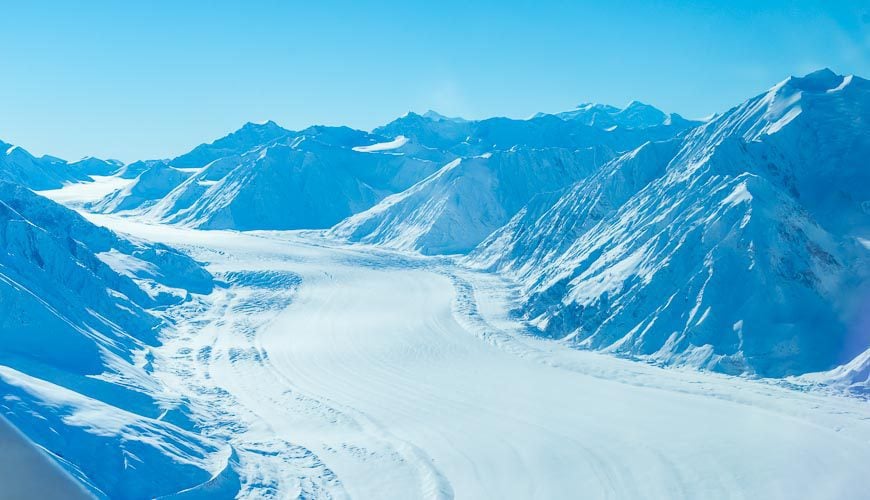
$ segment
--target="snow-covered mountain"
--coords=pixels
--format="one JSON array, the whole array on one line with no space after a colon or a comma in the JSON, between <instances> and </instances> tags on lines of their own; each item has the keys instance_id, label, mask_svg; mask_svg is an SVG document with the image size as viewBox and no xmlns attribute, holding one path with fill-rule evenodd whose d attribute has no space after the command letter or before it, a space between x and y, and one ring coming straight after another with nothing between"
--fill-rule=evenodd
<instances>
[{"instance_id":1,"label":"snow-covered mountain","mask_svg":"<svg viewBox=\"0 0 870 500\"><path fill-rule=\"evenodd\" d=\"M866 80L825 71L791 79L702 124L636 101L623 108L587 103L565 113L539 114L527 120L449 118L434 112L409 113L369 133L344 127L312 127L295 133L273 123L253 124L172 160L131 163L119 175L135 178L135 182L90 207L98 211L136 215L156 221L207 229L328 229L333 237L431 254L472 252L465 260L472 266L499 271L519 280L526 292L526 313L547 336L569 337L576 345L734 373L749 372L775 376L827 370L862 352L869 342L850 326L852 312L866 299L866 241L870 240Z\"/></svg>"},{"instance_id":2,"label":"snow-covered mountain","mask_svg":"<svg viewBox=\"0 0 870 500\"><path fill-rule=\"evenodd\" d=\"M83 217L17 184L0 181L0 307L0 387L4 396L0 403L5 416L99 497L151 498L174 493L208 482L216 471L225 467L230 450L190 431L183 403L150 377L151 348L158 344L158 333L164 325L159 309L186 300L191 293L208 294L213 288L212 277L196 261L168 247L125 238L88 222Z\"/></svg>"},{"instance_id":3,"label":"snow-covered mountain","mask_svg":"<svg viewBox=\"0 0 870 500\"><path fill-rule=\"evenodd\" d=\"M635 101L624 108L587 104L563 113L479 120L410 113L372 132L323 125L292 132L272 122L252 124L174 159L140 161L128 165L90 158L71 163L0 143L0 413L98 498L381 497L384 490L405 497L564 497L583 488L626 497L759 492L788 497L819 481L809 472L825 469L820 495L859 496L868 438L865 401L790 389L818 386L867 397L870 386L870 81L825 70L790 79L701 124ZM660 364L783 379L774 384L685 370L666 370L570 348L597 350ZM714 427L724 444L702 457L683 443L706 439ZM325 231L255 233L194 231L190 228L243 230L319 228ZM79 214L33 192L67 186L46 194L75 207L114 215ZM154 240L170 242L207 259L219 282L198 261ZM346 245L337 239L383 246L400 252ZM90 219L138 234L138 238L92 224ZM124 187L89 205L117 185Z\"/></svg>"},{"instance_id":4,"label":"snow-covered mountain","mask_svg":"<svg viewBox=\"0 0 870 500\"><path fill-rule=\"evenodd\" d=\"M311 127L300 132L289 132L270 122L264 125L247 125L238 131L209 145L201 146L178 158L145 166L133 184L92 205L93 209L103 212L131 211L161 221L208 229L291 229L326 228L351 215L368 208L386 196L403 190L434 172L442 161L453 156L398 140L374 135L345 127Z\"/></svg>"},{"instance_id":5,"label":"snow-covered mountain","mask_svg":"<svg viewBox=\"0 0 870 500\"><path fill-rule=\"evenodd\" d=\"M583 178L600 166L599 159L607 157L607 153L594 148L571 150L559 148L531 149L522 148L496 152L470 158L457 159L445 165L434 174L405 191L387 198L367 211L354 215L331 229L330 233L334 236L360 242L376 243L395 248L420 251L425 254L460 253L469 251L495 230L503 225L526 203L536 194L559 190Z\"/></svg>"},{"instance_id":6,"label":"snow-covered mountain","mask_svg":"<svg viewBox=\"0 0 870 500\"><path fill-rule=\"evenodd\" d=\"M159 161L146 162L138 162L129 165L119 174L124 177L134 178L136 182L113 192L89 207L93 210L98 212L111 213L149 207L167 195L174 189L192 176L196 169L181 169L170 166L169 162Z\"/></svg>"},{"instance_id":7,"label":"snow-covered mountain","mask_svg":"<svg viewBox=\"0 0 870 500\"><path fill-rule=\"evenodd\" d=\"M594 120L572 119L557 115L539 114L525 121L499 117L473 121L457 119L445 119L439 115L410 113L374 130L375 134L392 137L401 135L428 147L449 151L461 156L474 156L497 150L506 150L516 147L539 148L558 147L572 149L595 147L615 152L626 151L648 140L665 140L696 126L701 122L685 120L673 114L674 120L654 108L638 104L642 109L631 106L622 111L614 108L614 113L625 126L614 126L617 122L604 123ZM657 113L661 113L664 118L659 119ZM647 114L655 115L651 119Z\"/></svg>"},{"instance_id":8,"label":"snow-covered mountain","mask_svg":"<svg viewBox=\"0 0 870 500\"><path fill-rule=\"evenodd\" d=\"M292 132L281 127L271 120L261 124L248 122L238 130L211 143L198 146L191 151L170 161L173 166L180 168L193 168L202 167L215 160L229 156L241 154L261 145L267 144L272 141L292 134Z\"/></svg>"},{"instance_id":9,"label":"snow-covered mountain","mask_svg":"<svg viewBox=\"0 0 870 500\"><path fill-rule=\"evenodd\" d=\"M855 357L852 361L824 372L811 373L789 379L794 382L803 385L808 384L836 389L848 393L865 396L870 396L870 347L864 352ZM864 318L862 328L867 328L866 318Z\"/></svg>"},{"instance_id":10,"label":"snow-covered mountain","mask_svg":"<svg viewBox=\"0 0 870 500\"><path fill-rule=\"evenodd\" d=\"M536 198L466 258L469 265L500 271L522 283L526 304L524 313L546 335L567 340L579 346L638 356L664 363L688 364L726 372L777 376L823 370L848 362L870 346L870 334L859 315L870 306L868 239L870 187L870 82L855 76L838 76L825 69L802 78L792 77L674 141L648 143L612 161L562 194Z\"/></svg>"},{"instance_id":11,"label":"snow-covered mountain","mask_svg":"<svg viewBox=\"0 0 870 500\"><path fill-rule=\"evenodd\" d=\"M122 168L122 164L115 160L106 160L90 157L71 163L55 157L49 156L36 157L20 147L11 145L0 140L0 180L19 183L34 189L51 189L58 188L68 182L85 182L92 181L90 175L110 175Z\"/></svg>"},{"instance_id":12,"label":"snow-covered mountain","mask_svg":"<svg viewBox=\"0 0 870 500\"><path fill-rule=\"evenodd\" d=\"M529 120L494 119L475 121L447 117L431 111L421 115L410 113L370 133L343 127L316 126L297 132L287 130L270 121L263 124L247 124L237 131L171 160L138 162L126 166L120 175L137 181L90 206L98 212L144 215L154 220L207 229L325 229L350 216L370 208L388 196L402 192L459 157L472 158L510 150L527 149L532 156L539 150L595 151L593 162L600 163L647 140L668 139L691 128L699 123L658 117L654 108L636 110L631 106L618 116L627 116L624 127L605 127L548 115ZM543 180L541 187L508 202L510 206L524 203L526 196L555 187ZM477 237L449 247L467 249L481 238ZM502 215L484 225L488 234L503 219ZM586 168L580 164L571 171L583 172ZM631 120L645 122L637 127ZM561 178L563 183L577 178Z\"/></svg>"},{"instance_id":13,"label":"snow-covered mountain","mask_svg":"<svg viewBox=\"0 0 870 500\"><path fill-rule=\"evenodd\" d=\"M433 117L411 113L375 131L380 133L399 134L417 142L460 154L475 154L446 164L437 173L404 192L391 196L365 212L354 215L331 230L332 235L354 241L383 244L391 247L418 250L428 254L467 252L516 214L519 209L535 196L561 190L584 178L619 153L651 140L668 139L683 134L698 123L685 120L672 120L653 108L638 104L624 109L601 107L626 123L625 127L603 126L592 121L545 115L528 120L497 118L477 122Z\"/></svg>"},{"instance_id":14,"label":"snow-covered mountain","mask_svg":"<svg viewBox=\"0 0 870 500\"><path fill-rule=\"evenodd\" d=\"M21 147L10 145L0 141L0 179L20 183L36 189L47 189L60 187L66 182L80 182L90 180L84 172L78 172L70 168L65 161L51 156L35 157Z\"/></svg>"},{"instance_id":15,"label":"snow-covered mountain","mask_svg":"<svg viewBox=\"0 0 870 500\"><path fill-rule=\"evenodd\" d=\"M77 161L68 163L68 168L76 172L85 174L89 176L109 176L117 173L125 167L122 161L109 159L105 160L94 157L86 157Z\"/></svg>"},{"instance_id":16,"label":"snow-covered mountain","mask_svg":"<svg viewBox=\"0 0 870 500\"><path fill-rule=\"evenodd\" d=\"M614 106L590 103L581 104L574 109L566 112L555 113L554 116L569 121L576 121L589 126L608 129L619 127L630 129L635 128L640 129L663 126L679 126L686 127L691 125L688 120L675 113L666 113L653 106L637 101L633 101L624 108L619 108ZM548 116L544 113L537 113L535 117Z\"/></svg>"}]
</instances>

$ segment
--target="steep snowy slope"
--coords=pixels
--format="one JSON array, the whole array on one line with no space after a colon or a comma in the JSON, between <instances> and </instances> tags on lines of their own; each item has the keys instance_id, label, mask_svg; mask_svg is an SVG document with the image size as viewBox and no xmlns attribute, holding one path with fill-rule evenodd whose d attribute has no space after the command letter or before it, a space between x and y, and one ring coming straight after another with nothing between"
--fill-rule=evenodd
<instances>
[{"instance_id":1,"label":"steep snowy slope","mask_svg":"<svg viewBox=\"0 0 870 500\"><path fill-rule=\"evenodd\" d=\"M434 162L389 154L360 152L319 143L302 137L291 144L276 145L244 156L234 169L211 185L197 177L184 186L178 197L183 198L189 189L201 190L202 194L189 208L173 206L167 211L167 221L203 228L273 229L326 228L348 216L368 208L385 196L405 188L434 171L437 166Z\"/></svg>"},{"instance_id":2,"label":"steep snowy slope","mask_svg":"<svg viewBox=\"0 0 870 500\"><path fill-rule=\"evenodd\" d=\"M247 124L236 132L172 160L133 163L119 173L126 178L137 176L135 183L89 207L97 212L145 215L154 220L211 229L282 229L327 228L347 217L367 209L389 195L404 191L459 156L478 156L512 148L584 150L595 149L595 162L602 163L617 153L652 139L667 139L691 129L697 122L658 117L654 108L635 109L630 107L618 113L626 126L607 128L549 115L530 120L493 119L474 121L446 117L430 111L423 115L411 113L371 133L343 127L315 126L295 133L270 122L261 125Z\"/></svg>"},{"instance_id":3,"label":"steep snowy slope","mask_svg":"<svg viewBox=\"0 0 870 500\"><path fill-rule=\"evenodd\" d=\"M568 190L545 194L535 197L514 216L511 221L491 236L472 253L471 260L478 266L498 269L524 275L541 268L557 258L579 237L655 179L662 175L671 160L681 147L681 140L675 139L662 142L648 142L610 162L583 181L575 184Z\"/></svg>"},{"instance_id":4,"label":"steep snowy slope","mask_svg":"<svg viewBox=\"0 0 870 500\"><path fill-rule=\"evenodd\" d=\"M152 497L172 493L207 482L225 453L220 447L178 427L189 424L172 396L149 378L150 348L158 344L156 334L163 322L154 310L185 300L189 293L209 293L213 286L211 276L193 260L165 246L128 240L90 223L77 214L18 185L0 181L0 317L0 387L5 396L0 403L5 415L26 435L58 457L58 461L98 494L113 497Z\"/></svg>"},{"instance_id":5,"label":"steep snowy slope","mask_svg":"<svg viewBox=\"0 0 870 500\"><path fill-rule=\"evenodd\" d=\"M869 304L867 248L858 242L867 235L870 143L870 89L866 80L822 71L800 78L791 78L690 133L682 142L648 144L615 160L562 195L536 199L467 258L469 264L505 272L524 284L527 315L548 336L566 337L579 346L636 355L666 363L688 364L731 373L747 372L775 376L824 370L849 361L870 346L870 333L860 323L858 313Z\"/></svg>"},{"instance_id":6,"label":"steep snowy slope","mask_svg":"<svg viewBox=\"0 0 870 500\"><path fill-rule=\"evenodd\" d=\"M811 373L792 379L794 383L804 384L808 383L828 387L832 387L846 392L870 397L870 349L865 350L851 361L845 364L824 372Z\"/></svg>"},{"instance_id":7,"label":"steep snowy slope","mask_svg":"<svg viewBox=\"0 0 870 500\"><path fill-rule=\"evenodd\" d=\"M154 162L135 176L136 181L122 189L113 192L104 198L88 206L92 211L111 213L149 207L161 199L194 174L193 169L179 169L162 162ZM125 176L125 171L120 174ZM139 168L138 164L135 168Z\"/></svg>"},{"instance_id":8,"label":"steep snowy slope","mask_svg":"<svg viewBox=\"0 0 870 500\"><path fill-rule=\"evenodd\" d=\"M559 190L583 178L599 166L597 159L607 155L593 148L575 151L556 148L542 149L513 149L471 158L457 159L444 166L436 173L407 190L387 198L371 209L352 216L329 231L334 236L360 242L377 243L392 247L420 251L427 254L466 252L474 247L496 229L501 226L534 195Z\"/></svg>"},{"instance_id":9,"label":"steep snowy slope","mask_svg":"<svg viewBox=\"0 0 870 500\"><path fill-rule=\"evenodd\" d=\"M119 169L116 175L123 179L136 179L140 174L156 165L161 164L168 163L168 160L141 160L126 165Z\"/></svg>"}]
</instances>

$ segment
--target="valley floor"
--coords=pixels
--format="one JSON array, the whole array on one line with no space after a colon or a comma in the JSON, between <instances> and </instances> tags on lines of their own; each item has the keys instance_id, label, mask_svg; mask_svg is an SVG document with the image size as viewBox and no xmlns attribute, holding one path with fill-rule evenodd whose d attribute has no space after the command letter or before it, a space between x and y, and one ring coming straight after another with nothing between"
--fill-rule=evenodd
<instances>
[{"instance_id":1,"label":"valley floor","mask_svg":"<svg viewBox=\"0 0 870 500\"><path fill-rule=\"evenodd\" d=\"M178 324L166 337L153 364L157 378L189 399L195 418L209 435L228 440L236 451L235 466L241 476L243 495L251 497L384 498L860 498L866 495L867 466L870 462L870 408L866 401L815 392L803 392L775 384L678 369L664 369L572 348L526 335L523 325L508 316L514 302L512 286L494 276L464 270L445 258L425 258L335 243L314 232L254 232L197 231L148 224L115 217L88 215L93 221L139 237L172 244L203 261L227 286L166 313Z\"/></svg>"}]
</instances>

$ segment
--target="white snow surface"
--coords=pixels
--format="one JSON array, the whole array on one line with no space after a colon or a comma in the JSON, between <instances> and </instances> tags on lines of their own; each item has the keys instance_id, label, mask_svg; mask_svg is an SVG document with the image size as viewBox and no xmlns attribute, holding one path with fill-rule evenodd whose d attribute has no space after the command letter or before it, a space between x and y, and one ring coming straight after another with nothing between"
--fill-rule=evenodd
<instances>
[{"instance_id":1,"label":"white snow surface","mask_svg":"<svg viewBox=\"0 0 870 500\"><path fill-rule=\"evenodd\" d=\"M209 440L228 442L236 452L241 498L575 498L579 492L590 498L860 498L865 492L866 463L870 463L870 424L867 401L815 391L802 392L771 381L758 381L681 369L665 369L571 348L564 343L527 336L527 327L507 314L518 303L517 286L500 278L460 267L451 258L418 256L361 245L347 246L312 232L250 232L203 231L143 223L108 215L89 215L94 222L182 248L209 264L209 270L229 284L197 302L172 308L168 315L179 320L155 351L154 378L191 399L192 417Z\"/></svg>"},{"instance_id":2,"label":"white snow surface","mask_svg":"<svg viewBox=\"0 0 870 500\"><path fill-rule=\"evenodd\" d=\"M407 137L400 135L395 138L394 140L370 145L353 147L352 150L359 152L372 152L387 151L397 149L405 145L408 141Z\"/></svg>"}]
</instances>

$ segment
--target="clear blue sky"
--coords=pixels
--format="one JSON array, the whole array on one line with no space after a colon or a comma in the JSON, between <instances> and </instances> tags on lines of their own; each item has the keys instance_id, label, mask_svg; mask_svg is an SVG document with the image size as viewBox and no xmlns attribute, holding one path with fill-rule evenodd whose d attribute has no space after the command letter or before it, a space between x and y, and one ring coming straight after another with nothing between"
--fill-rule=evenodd
<instances>
[{"instance_id":1,"label":"clear blue sky","mask_svg":"<svg viewBox=\"0 0 870 500\"><path fill-rule=\"evenodd\" d=\"M512 1L355 2L351 1L88 1L74 6L67 2L5 2L0 11L0 139L20 145L38 154L49 153L71 159L92 155L129 160L173 156L237 128L247 121L272 120L294 130L312 124L344 124L368 130L410 110L434 109L446 114L475 118L495 116L525 117L537 111L560 111L588 101L623 105L633 98L695 118L728 108L789 75L802 74L826 65L838 72L870 76L870 1L722 1L705 4L689 1L582 2Z\"/></svg>"}]
</instances>

